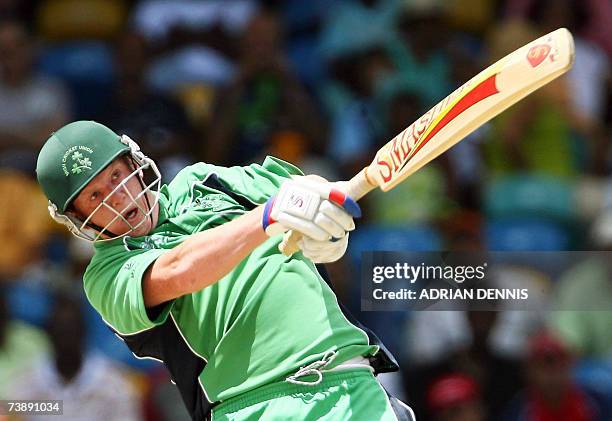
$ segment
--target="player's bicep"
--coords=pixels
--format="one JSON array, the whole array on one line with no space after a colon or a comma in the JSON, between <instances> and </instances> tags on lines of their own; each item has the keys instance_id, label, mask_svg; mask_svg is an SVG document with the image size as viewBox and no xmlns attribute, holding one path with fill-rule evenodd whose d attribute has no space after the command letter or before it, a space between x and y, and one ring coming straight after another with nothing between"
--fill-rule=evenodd
<instances>
[{"instance_id":1,"label":"player's bicep","mask_svg":"<svg viewBox=\"0 0 612 421\"><path fill-rule=\"evenodd\" d=\"M180 276L176 274L176 270L172 268L172 265L163 258L159 258L152 263L143 274L142 281L142 290L145 307L150 308L154 307L184 295L186 291Z\"/></svg>"}]
</instances>

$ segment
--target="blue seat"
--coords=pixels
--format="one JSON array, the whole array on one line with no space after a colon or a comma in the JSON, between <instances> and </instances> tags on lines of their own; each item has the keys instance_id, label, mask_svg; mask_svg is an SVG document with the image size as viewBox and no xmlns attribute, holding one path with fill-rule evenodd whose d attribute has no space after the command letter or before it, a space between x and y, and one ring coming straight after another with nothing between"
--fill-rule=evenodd
<instances>
[{"instance_id":1,"label":"blue seat","mask_svg":"<svg viewBox=\"0 0 612 421\"><path fill-rule=\"evenodd\" d=\"M498 219L489 221L485 225L485 236L487 249L495 251L553 251L566 250L570 243L570 235L561 225L549 220L533 219Z\"/></svg>"},{"instance_id":2,"label":"blue seat","mask_svg":"<svg viewBox=\"0 0 612 421\"><path fill-rule=\"evenodd\" d=\"M443 244L441 236L437 230L427 225L399 226L391 226L368 225L361 226L351 234L347 255L351 259L351 263L358 272L361 264L361 258L362 252L379 251L420 252L441 250Z\"/></svg>"},{"instance_id":3,"label":"blue seat","mask_svg":"<svg viewBox=\"0 0 612 421\"><path fill-rule=\"evenodd\" d=\"M293 65L293 69L297 74L300 80L310 87L315 88L326 76L326 71L323 65L323 59L318 48L318 39L314 36L305 35L300 37L295 38L289 41L287 50L289 58Z\"/></svg>"},{"instance_id":4,"label":"blue seat","mask_svg":"<svg viewBox=\"0 0 612 421\"><path fill-rule=\"evenodd\" d=\"M24 280L10 285L7 291L7 302L10 318L20 320L39 327L44 328L53 304L48 288L43 284L39 282L29 282Z\"/></svg>"},{"instance_id":5,"label":"blue seat","mask_svg":"<svg viewBox=\"0 0 612 421\"><path fill-rule=\"evenodd\" d=\"M522 174L502 177L492 180L485 189L484 197L485 211L489 217L523 216L528 217L549 217L564 221L570 221L575 218L574 207L574 189L573 184L566 180L551 176Z\"/></svg>"},{"instance_id":6,"label":"blue seat","mask_svg":"<svg viewBox=\"0 0 612 421\"><path fill-rule=\"evenodd\" d=\"M440 235L436 229L427 225L399 226L390 226L369 225L365 226L361 226L351 234L351 238L349 244L349 252L351 256L358 256L364 251L436 251L441 249L442 245L442 240Z\"/></svg>"},{"instance_id":7,"label":"blue seat","mask_svg":"<svg viewBox=\"0 0 612 421\"><path fill-rule=\"evenodd\" d=\"M595 398L603 413L599 419L609 419L612 415L612 361L608 360L584 359L578 361L576 366L573 372L573 376L578 385L584 388Z\"/></svg>"},{"instance_id":8,"label":"blue seat","mask_svg":"<svg viewBox=\"0 0 612 421\"><path fill-rule=\"evenodd\" d=\"M44 50L38 59L37 68L41 73L61 79L66 83L71 93L75 108L75 118L90 118L98 114L104 106L108 104L115 79L115 75L113 54L109 46L102 42L86 41L57 44Z\"/></svg>"}]
</instances>

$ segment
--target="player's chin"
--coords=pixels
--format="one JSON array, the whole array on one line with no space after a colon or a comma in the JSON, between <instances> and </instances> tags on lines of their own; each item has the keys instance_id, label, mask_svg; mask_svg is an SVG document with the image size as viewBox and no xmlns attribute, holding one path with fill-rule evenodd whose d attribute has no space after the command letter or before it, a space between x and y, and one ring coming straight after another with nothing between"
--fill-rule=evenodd
<instances>
[{"instance_id":1,"label":"player's chin","mask_svg":"<svg viewBox=\"0 0 612 421\"><path fill-rule=\"evenodd\" d=\"M151 224L151 218L143 214L142 214L138 220L134 223L133 228L127 226L127 234L133 237L138 237L143 236L149 233L152 229Z\"/></svg>"}]
</instances>

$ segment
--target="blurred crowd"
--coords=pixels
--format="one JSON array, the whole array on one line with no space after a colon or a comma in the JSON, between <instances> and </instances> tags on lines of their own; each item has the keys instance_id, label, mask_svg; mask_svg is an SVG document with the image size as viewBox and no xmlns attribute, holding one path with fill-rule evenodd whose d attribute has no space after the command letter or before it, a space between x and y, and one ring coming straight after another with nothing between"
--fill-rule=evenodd
<instances>
[{"instance_id":1,"label":"blurred crowd","mask_svg":"<svg viewBox=\"0 0 612 421\"><path fill-rule=\"evenodd\" d=\"M80 280L92 251L88 244L69 238L50 218L33 172L38 151L51 132L74 119L93 119L133 138L158 164L166 181L187 164L202 161L223 165L247 164L274 155L331 180L347 179L370 162L376 150L484 67L539 36L563 26L575 34L576 60L571 72L520 102L388 193L373 193L362 201L364 210L344 260L329 267L341 299L377 333L402 362L402 374L384 381L416 410L419 420L477 421L482 420L612 420L612 311L546 311L550 308L585 308L584 303L612 303L612 259L592 258L559 273L545 266L537 271L509 265L498 277L508 284L527 284L555 292L542 297L542 311L454 312L360 312L359 257L363 250L612 251L612 26L612 3L608 0L288 0L284 1L244 0L0 0L0 232L4 241L0 255L0 398L63 399L65 419L177 420L186 417L177 392L158 362L136 359L84 301Z\"/></svg>"}]
</instances>

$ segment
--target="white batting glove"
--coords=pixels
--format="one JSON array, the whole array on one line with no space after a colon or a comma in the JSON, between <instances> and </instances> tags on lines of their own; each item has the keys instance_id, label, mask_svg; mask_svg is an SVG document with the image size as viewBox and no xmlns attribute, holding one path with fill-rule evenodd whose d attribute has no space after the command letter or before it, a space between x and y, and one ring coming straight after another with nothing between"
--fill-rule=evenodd
<instances>
[{"instance_id":1,"label":"white batting glove","mask_svg":"<svg viewBox=\"0 0 612 421\"><path fill-rule=\"evenodd\" d=\"M303 255L311 260L315 263L329 263L337 261L345 254L348 244L349 234L347 231L346 235L339 239L335 239L327 241L321 241L315 240L309 237L303 236L297 243L302 251Z\"/></svg>"},{"instance_id":2,"label":"white batting glove","mask_svg":"<svg viewBox=\"0 0 612 421\"><path fill-rule=\"evenodd\" d=\"M361 213L360 208L355 201L336 188L330 182L304 177L297 177L282 184L277 194L269 199L265 207L262 222L263 228L270 237L291 230L295 230L306 236L318 241L327 241L333 238L340 239L344 237L347 232L355 228L353 217L359 217Z\"/></svg>"}]
</instances>

